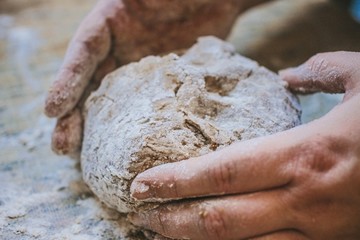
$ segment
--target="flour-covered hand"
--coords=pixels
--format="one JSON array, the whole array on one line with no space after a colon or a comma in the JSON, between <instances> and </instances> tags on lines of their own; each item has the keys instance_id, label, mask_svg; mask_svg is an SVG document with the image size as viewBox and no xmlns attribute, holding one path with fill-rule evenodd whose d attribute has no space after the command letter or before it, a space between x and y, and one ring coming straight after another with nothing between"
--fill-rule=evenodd
<instances>
[{"instance_id":1,"label":"flour-covered hand","mask_svg":"<svg viewBox=\"0 0 360 240\"><path fill-rule=\"evenodd\" d=\"M360 53L346 52L335 52L316 55L300 67L281 72L282 77L289 83L289 87L296 91L305 92L323 91L333 93L345 92L344 100L324 117L307 124L273 135L234 144L219 151L199 157L174 163L166 164L150 169L138 175L133 182L131 187L132 197L144 201L148 199L179 200L164 204L156 209L130 216L131 221L135 224L154 231L164 236L179 239L274 239L278 240L313 239L317 240L360 239Z\"/></svg>"},{"instance_id":2,"label":"flour-covered hand","mask_svg":"<svg viewBox=\"0 0 360 240\"><path fill-rule=\"evenodd\" d=\"M137 60L148 55L168 52L189 47L196 41L197 37L205 35L213 35L223 38L227 36L238 14L253 5L267 1L263 0L250 1L246 0L241 1L233 0L220 1L212 0L178 0L174 1L162 0L143 0L139 1L127 0L105 0L99 2L81 24L70 44L65 57L64 62L48 94L45 105L45 113L50 117L58 118L57 125L53 134L52 145L54 151L61 154L66 154L77 151L81 145L82 127L81 109L83 104L90 92L96 89L105 75L121 65Z\"/></svg>"}]
</instances>

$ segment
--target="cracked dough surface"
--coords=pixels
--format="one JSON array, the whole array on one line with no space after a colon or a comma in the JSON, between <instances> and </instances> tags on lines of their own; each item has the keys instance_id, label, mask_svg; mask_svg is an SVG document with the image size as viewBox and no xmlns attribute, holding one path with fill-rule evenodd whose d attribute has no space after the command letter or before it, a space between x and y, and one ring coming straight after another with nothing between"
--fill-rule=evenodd
<instances>
[{"instance_id":1,"label":"cracked dough surface","mask_svg":"<svg viewBox=\"0 0 360 240\"><path fill-rule=\"evenodd\" d=\"M136 63L124 66L107 76L103 81L99 89L87 99L85 113L85 128L81 159L84 180L101 201L121 212L137 211L155 206L149 203L137 202L129 196L130 183L137 174L151 167L164 163L177 161L205 154L224 147L234 142L271 134L288 129L300 124L300 107L296 98L286 89L283 81L275 74L260 66L255 62L237 54L233 46L214 37L203 37L182 56L171 54L161 57L149 56Z\"/></svg>"}]
</instances>

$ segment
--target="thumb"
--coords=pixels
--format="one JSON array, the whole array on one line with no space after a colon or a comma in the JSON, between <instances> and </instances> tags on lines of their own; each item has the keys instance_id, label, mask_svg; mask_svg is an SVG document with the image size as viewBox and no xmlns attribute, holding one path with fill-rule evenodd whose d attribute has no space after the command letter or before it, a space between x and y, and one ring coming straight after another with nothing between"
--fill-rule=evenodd
<instances>
[{"instance_id":1,"label":"thumb","mask_svg":"<svg viewBox=\"0 0 360 240\"><path fill-rule=\"evenodd\" d=\"M314 56L300 66L283 70L279 72L280 76L289 84L289 88L300 93L309 93L321 91L327 93L346 93L345 98L347 98L359 92L360 74L360 53L356 52L331 52L327 53L321 53Z\"/></svg>"},{"instance_id":2,"label":"thumb","mask_svg":"<svg viewBox=\"0 0 360 240\"><path fill-rule=\"evenodd\" d=\"M60 117L64 116L72 110L77 104L99 65L108 55L111 46L111 36L110 29L107 23L105 15L103 17L101 10L107 6L108 2L104 2L100 1L94 9L84 20L79 27L69 46L62 66L57 76L48 93L45 104L45 114L50 117Z\"/></svg>"}]
</instances>

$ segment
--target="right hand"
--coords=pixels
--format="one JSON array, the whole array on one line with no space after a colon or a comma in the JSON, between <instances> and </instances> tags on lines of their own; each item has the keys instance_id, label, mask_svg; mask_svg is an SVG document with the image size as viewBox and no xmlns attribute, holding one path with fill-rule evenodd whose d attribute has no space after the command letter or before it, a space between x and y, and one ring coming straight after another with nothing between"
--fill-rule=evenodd
<instances>
[{"instance_id":1,"label":"right hand","mask_svg":"<svg viewBox=\"0 0 360 240\"><path fill-rule=\"evenodd\" d=\"M163 202L158 208L129 215L129 219L133 224L153 231L172 239L207 239L306 240L310 239L329 240L360 239L360 69L360 53L352 52L332 52L318 54L299 67L282 71L281 76L289 83L289 88L297 92L308 93L320 91L330 93L345 93L343 102L321 118L286 131L233 144L218 151L186 160L160 165L147 170L136 176L131 185L132 197L141 201L158 201Z\"/></svg>"},{"instance_id":2,"label":"right hand","mask_svg":"<svg viewBox=\"0 0 360 240\"><path fill-rule=\"evenodd\" d=\"M200 35L213 35L223 38L228 34L238 14L249 7L248 1L228 0L223 1L211 0L101 0L81 24L70 44L66 54L64 62L48 94L45 105L46 116L59 118L52 136L52 150L59 154L69 154L76 153L81 147L83 125L81 111L84 102L90 93L97 88L105 75L121 65L138 60L146 55L165 53L173 50L187 48L191 46ZM262 1L252 1L257 3Z\"/></svg>"}]
</instances>

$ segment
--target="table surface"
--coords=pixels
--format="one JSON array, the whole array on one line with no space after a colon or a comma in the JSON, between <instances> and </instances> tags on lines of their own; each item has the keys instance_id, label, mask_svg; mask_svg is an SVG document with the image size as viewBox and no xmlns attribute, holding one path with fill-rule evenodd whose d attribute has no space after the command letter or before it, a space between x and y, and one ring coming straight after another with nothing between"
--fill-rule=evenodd
<instances>
[{"instance_id":1,"label":"table surface","mask_svg":"<svg viewBox=\"0 0 360 240\"><path fill-rule=\"evenodd\" d=\"M103 206L91 193L81 179L79 163L67 157L57 156L50 151L50 137L54 122L43 115L43 104L46 92L60 65L69 40L81 20L96 1L89 0L0 0L0 183L0 239L139 239L137 231L130 230L124 216ZM324 0L296 0L292 1L280 0L247 12L239 18L228 40L235 45L239 52L258 61L270 69L275 70L299 64L317 52L344 50L360 51L360 26L347 15L345 11ZM306 122L323 115L342 99L340 95L317 94L300 98L304 108L303 120Z\"/></svg>"}]
</instances>

